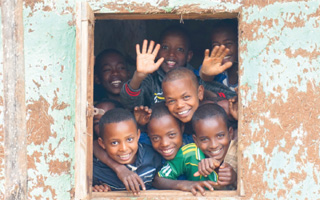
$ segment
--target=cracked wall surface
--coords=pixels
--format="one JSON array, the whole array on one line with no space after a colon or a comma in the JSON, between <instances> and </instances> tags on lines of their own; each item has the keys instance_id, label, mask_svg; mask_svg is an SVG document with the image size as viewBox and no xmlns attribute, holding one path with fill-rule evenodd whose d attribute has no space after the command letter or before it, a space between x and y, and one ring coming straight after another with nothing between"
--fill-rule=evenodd
<instances>
[{"instance_id":1,"label":"cracked wall surface","mask_svg":"<svg viewBox=\"0 0 320 200\"><path fill-rule=\"evenodd\" d=\"M240 199L318 199L320 195L320 143L319 139L320 125L320 4L318 0L297 1L223 0L214 0L185 1L173 0L153 1L141 0L101 1L88 1L95 13L144 13L148 15L159 13L175 13L179 14L198 13L215 13L224 12L239 13L240 112L239 131L241 157L242 161L239 169L245 193L245 197L236 197ZM75 11L76 0L62 1L36 0L38 1L25 0L23 9L24 19L25 83L26 88L27 124L28 199L73 199L75 184L74 180L75 140L75 74L76 68ZM4 163L3 122L2 43L3 39L0 32L0 67L0 199L4 199Z\"/></svg>"}]
</instances>

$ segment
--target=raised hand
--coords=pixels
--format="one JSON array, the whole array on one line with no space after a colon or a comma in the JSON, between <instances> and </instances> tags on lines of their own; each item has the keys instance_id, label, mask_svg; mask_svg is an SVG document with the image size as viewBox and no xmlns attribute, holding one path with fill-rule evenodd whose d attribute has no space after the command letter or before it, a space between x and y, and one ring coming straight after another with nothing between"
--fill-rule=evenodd
<instances>
[{"instance_id":1,"label":"raised hand","mask_svg":"<svg viewBox=\"0 0 320 200\"><path fill-rule=\"evenodd\" d=\"M111 189L108 185L104 184L100 184L102 185L96 185L92 187L92 191L95 192L106 192L111 191Z\"/></svg>"},{"instance_id":2,"label":"raised hand","mask_svg":"<svg viewBox=\"0 0 320 200\"><path fill-rule=\"evenodd\" d=\"M134 115L136 120L139 125L143 126L147 124L149 122L152 111L149 107L145 106L136 106L134 109Z\"/></svg>"},{"instance_id":3,"label":"raised hand","mask_svg":"<svg viewBox=\"0 0 320 200\"><path fill-rule=\"evenodd\" d=\"M195 177L197 176L204 175L202 176L206 177L211 174L214 170L215 169L220 166L220 162L213 158L205 158L207 159L202 159L198 164L198 173L197 171L194 175Z\"/></svg>"},{"instance_id":4,"label":"raised hand","mask_svg":"<svg viewBox=\"0 0 320 200\"><path fill-rule=\"evenodd\" d=\"M127 168L124 166L122 166L121 170L118 171L122 173L117 173L118 178L120 179L125 186L125 187L127 191L132 191L133 195L137 196L140 192L140 187L141 185L142 190L146 190L145 185L141 178L135 173L131 171Z\"/></svg>"},{"instance_id":5,"label":"raised hand","mask_svg":"<svg viewBox=\"0 0 320 200\"><path fill-rule=\"evenodd\" d=\"M216 46L215 45L209 57L210 50L208 49L205 50L204 58L200 72L200 77L205 81L209 81L213 80L214 76L215 76L223 72L232 66L232 62L227 62L222 65L223 60L228 53L229 53L229 49L228 49L224 47L226 46L222 45L220 46Z\"/></svg>"},{"instance_id":6,"label":"raised hand","mask_svg":"<svg viewBox=\"0 0 320 200\"><path fill-rule=\"evenodd\" d=\"M142 47L142 51L140 51L140 46L138 43L136 46L137 59L136 64L137 69L136 70L137 72L145 75L150 74L157 70L160 66L164 60L164 58L160 58L156 63L155 60L155 59L157 55L160 48L160 44L157 44L155 47L155 43L154 41L150 41L149 46L148 48L148 41L144 39Z\"/></svg>"},{"instance_id":7,"label":"raised hand","mask_svg":"<svg viewBox=\"0 0 320 200\"><path fill-rule=\"evenodd\" d=\"M237 179L237 174L233 169L228 163L224 163L220 166L218 174L218 182L219 186L226 186L235 183L235 182Z\"/></svg>"}]
</instances>

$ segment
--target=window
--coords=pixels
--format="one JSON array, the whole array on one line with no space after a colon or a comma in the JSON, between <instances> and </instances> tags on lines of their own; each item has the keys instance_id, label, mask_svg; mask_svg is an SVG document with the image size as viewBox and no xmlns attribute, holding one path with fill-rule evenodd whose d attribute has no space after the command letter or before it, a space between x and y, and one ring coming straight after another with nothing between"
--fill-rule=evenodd
<instances>
[{"instance_id":1,"label":"window","mask_svg":"<svg viewBox=\"0 0 320 200\"><path fill-rule=\"evenodd\" d=\"M229 13L212 15L208 14L190 14L186 15L168 14L154 14L150 15L144 14L109 14L93 13L87 3L83 2L77 6L77 32L76 36L77 44L77 58L76 71L77 75L76 82L77 86L76 109L76 138L76 164L75 175L76 179L75 186L77 199L85 199L103 197L113 198L120 197L128 197L132 195L127 192L91 193L92 175L92 141L93 135L92 131L93 107L93 75L94 55L107 48L113 48L127 52L129 57L135 59L135 43L141 44L143 39L152 39L156 40L159 36L159 29L163 29L169 25L175 23L184 23L190 25L193 31L188 30L195 36L192 38L200 38L199 44L207 44L203 42L209 38L197 37L197 34L208 35L210 31L209 27L219 18L237 18L237 13ZM141 35L135 36L137 40L130 43L124 43L123 41L131 41L131 38L125 38L125 40L110 44L102 35L108 34L108 28L126 26L140 26ZM178 196L181 197L192 197L191 193L179 191L149 190L140 195L142 197L164 197L174 199ZM241 176L239 169L238 174L238 186L236 191L216 191L212 193L207 193L207 197L234 197L243 195L243 187L241 184ZM210 46L206 46L193 45L198 48L193 48L194 54L193 60L191 64L197 68L202 62L204 48L210 48ZM123 30L124 37L130 33ZM240 165L241 158L238 157Z\"/></svg>"}]
</instances>

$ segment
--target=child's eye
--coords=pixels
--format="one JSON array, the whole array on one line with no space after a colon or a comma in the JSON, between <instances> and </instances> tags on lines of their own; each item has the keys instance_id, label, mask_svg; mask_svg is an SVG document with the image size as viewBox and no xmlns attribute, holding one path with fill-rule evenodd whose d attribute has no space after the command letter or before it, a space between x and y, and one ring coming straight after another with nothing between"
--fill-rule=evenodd
<instances>
[{"instance_id":1,"label":"child's eye","mask_svg":"<svg viewBox=\"0 0 320 200\"><path fill-rule=\"evenodd\" d=\"M182 52L186 51L183 49L185 48L178 48L177 51Z\"/></svg>"},{"instance_id":2,"label":"child's eye","mask_svg":"<svg viewBox=\"0 0 320 200\"><path fill-rule=\"evenodd\" d=\"M229 42L223 45L227 48L229 48L234 44L232 42Z\"/></svg>"},{"instance_id":3,"label":"child's eye","mask_svg":"<svg viewBox=\"0 0 320 200\"><path fill-rule=\"evenodd\" d=\"M159 141L160 137L156 136L154 136L153 138L152 136L152 141L155 142Z\"/></svg>"},{"instance_id":4,"label":"child's eye","mask_svg":"<svg viewBox=\"0 0 320 200\"><path fill-rule=\"evenodd\" d=\"M116 68L119 70L126 70L126 67L123 65L121 65Z\"/></svg>"},{"instance_id":5,"label":"child's eye","mask_svg":"<svg viewBox=\"0 0 320 200\"><path fill-rule=\"evenodd\" d=\"M200 138L200 141L203 142L207 142L208 140L208 138Z\"/></svg>"},{"instance_id":6,"label":"child's eye","mask_svg":"<svg viewBox=\"0 0 320 200\"><path fill-rule=\"evenodd\" d=\"M127 139L128 142L132 142L134 139L135 138L131 137Z\"/></svg>"},{"instance_id":7,"label":"child's eye","mask_svg":"<svg viewBox=\"0 0 320 200\"><path fill-rule=\"evenodd\" d=\"M167 100L166 104L167 103L168 104L172 104L176 101L172 100Z\"/></svg>"},{"instance_id":8,"label":"child's eye","mask_svg":"<svg viewBox=\"0 0 320 200\"><path fill-rule=\"evenodd\" d=\"M162 45L161 48L161 49L168 50L170 48L166 45Z\"/></svg>"},{"instance_id":9,"label":"child's eye","mask_svg":"<svg viewBox=\"0 0 320 200\"><path fill-rule=\"evenodd\" d=\"M171 133L170 135L169 133L169 138L174 138L176 135L176 133Z\"/></svg>"},{"instance_id":10,"label":"child's eye","mask_svg":"<svg viewBox=\"0 0 320 200\"><path fill-rule=\"evenodd\" d=\"M184 100L188 100L192 97L191 96L187 95L183 97Z\"/></svg>"},{"instance_id":11,"label":"child's eye","mask_svg":"<svg viewBox=\"0 0 320 200\"><path fill-rule=\"evenodd\" d=\"M117 141L113 141L112 143L111 141L111 145L116 146L114 145L118 145L118 142Z\"/></svg>"},{"instance_id":12,"label":"child's eye","mask_svg":"<svg viewBox=\"0 0 320 200\"><path fill-rule=\"evenodd\" d=\"M225 134L218 134L217 136L219 139L224 138Z\"/></svg>"},{"instance_id":13,"label":"child's eye","mask_svg":"<svg viewBox=\"0 0 320 200\"><path fill-rule=\"evenodd\" d=\"M105 68L104 67L103 72L110 72L112 70L109 68Z\"/></svg>"}]
</instances>

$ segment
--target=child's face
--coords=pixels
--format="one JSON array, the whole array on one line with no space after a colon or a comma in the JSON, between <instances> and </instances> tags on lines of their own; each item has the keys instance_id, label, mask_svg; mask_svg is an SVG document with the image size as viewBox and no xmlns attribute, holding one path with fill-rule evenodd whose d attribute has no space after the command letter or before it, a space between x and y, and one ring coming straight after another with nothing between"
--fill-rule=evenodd
<instances>
[{"instance_id":1,"label":"child's face","mask_svg":"<svg viewBox=\"0 0 320 200\"><path fill-rule=\"evenodd\" d=\"M197 121L194 127L195 135L192 136L196 144L203 152L207 157L212 157L221 162L223 161L226 154L228 150L229 146L233 133L232 126L228 130L227 126L221 117L215 117L211 118L205 119Z\"/></svg>"},{"instance_id":2,"label":"child's face","mask_svg":"<svg viewBox=\"0 0 320 200\"><path fill-rule=\"evenodd\" d=\"M97 108L104 110L106 112L110 110L115 108L115 105L113 103L109 102L102 102L95 106ZM93 125L95 133L97 133L98 136L99 134L99 122L101 118L104 115L97 114L99 115L95 115L93 119Z\"/></svg>"},{"instance_id":3,"label":"child's face","mask_svg":"<svg viewBox=\"0 0 320 200\"><path fill-rule=\"evenodd\" d=\"M117 95L120 93L122 86L128 79L129 78L127 68L125 62L121 56L115 53L111 53L104 57L101 62L100 74L97 74L95 80L97 84L102 84L102 85L109 93Z\"/></svg>"},{"instance_id":4,"label":"child's face","mask_svg":"<svg viewBox=\"0 0 320 200\"><path fill-rule=\"evenodd\" d=\"M131 164L135 161L138 148L138 141L140 136L140 132L137 128L133 120L127 120L122 122L106 124L103 131L104 137L103 140L100 136L98 140L100 146L105 149L109 156L111 158L115 161L120 164Z\"/></svg>"},{"instance_id":5,"label":"child's face","mask_svg":"<svg viewBox=\"0 0 320 200\"><path fill-rule=\"evenodd\" d=\"M159 118L154 118L149 122L148 129L148 134L152 143L153 148L167 160L172 160L176 155L182 145L182 135L181 128L174 117L170 115L165 115Z\"/></svg>"},{"instance_id":6,"label":"child's face","mask_svg":"<svg viewBox=\"0 0 320 200\"><path fill-rule=\"evenodd\" d=\"M216 47L214 46L219 46L223 45L230 50L228 54L224 59L222 63L223 64L230 61L231 62L233 63L238 62L238 45L236 33L235 32L234 34L230 28L223 28L212 34L211 41L212 39L212 48Z\"/></svg>"},{"instance_id":7,"label":"child's face","mask_svg":"<svg viewBox=\"0 0 320 200\"><path fill-rule=\"evenodd\" d=\"M202 84L197 88L196 86L189 77L184 78L171 81L163 82L162 86L163 88L163 93L165 97L166 106L172 115L184 123L191 121L193 115L199 105L199 100L202 100L204 91Z\"/></svg>"},{"instance_id":8,"label":"child's face","mask_svg":"<svg viewBox=\"0 0 320 200\"><path fill-rule=\"evenodd\" d=\"M166 73L170 70L177 67L183 67L191 60L193 53L189 49L187 42L186 42L184 37L178 34L169 34L165 36L161 42L161 47L158 54L158 58L164 57L164 60L161 66L161 67Z\"/></svg>"}]
</instances>

